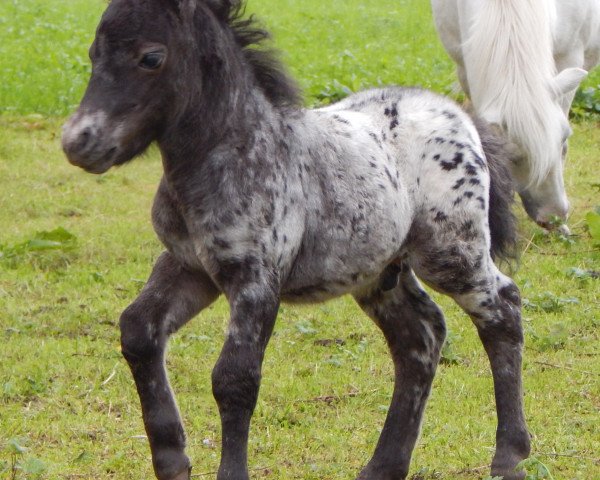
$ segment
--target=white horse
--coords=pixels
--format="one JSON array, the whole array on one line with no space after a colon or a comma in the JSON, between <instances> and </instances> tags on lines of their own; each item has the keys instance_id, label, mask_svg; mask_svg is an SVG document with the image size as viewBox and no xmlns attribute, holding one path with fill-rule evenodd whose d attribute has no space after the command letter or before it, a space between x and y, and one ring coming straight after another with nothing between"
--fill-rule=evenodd
<instances>
[{"instance_id":1,"label":"white horse","mask_svg":"<svg viewBox=\"0 0 600 480\"><path fill-rule=\"evenodd\" d=\"M567 148L567 140L571 133L568 121L568 114L576 89L589 71L600 62L600 0L431 0L436 27L444 47L457 65L457 72L462 87L471 100L477 113L489 122L498 126L514 146L513 176L528 215L540 225L549 228L557 217L562 221L566 220L569 206L563 180L563 166Z\"/></svg>"}]
</instances>

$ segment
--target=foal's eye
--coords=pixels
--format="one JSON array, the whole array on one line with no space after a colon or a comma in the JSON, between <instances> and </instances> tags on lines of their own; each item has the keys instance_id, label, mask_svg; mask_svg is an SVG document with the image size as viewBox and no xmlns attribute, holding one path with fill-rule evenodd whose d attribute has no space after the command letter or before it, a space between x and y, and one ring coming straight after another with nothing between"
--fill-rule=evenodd
<instances>
[{"instance_id":1,"label":"foal's eye","mask_svg":"<svg viewBox=\"0 0 600 480\"><path fill-rule=\"evenodd\" d=\"M165 54L161 52L150 52L143 55L139 63L140 67L147 70L155 70L161 67L165 58Z\"/></svg>"}]
</instances>

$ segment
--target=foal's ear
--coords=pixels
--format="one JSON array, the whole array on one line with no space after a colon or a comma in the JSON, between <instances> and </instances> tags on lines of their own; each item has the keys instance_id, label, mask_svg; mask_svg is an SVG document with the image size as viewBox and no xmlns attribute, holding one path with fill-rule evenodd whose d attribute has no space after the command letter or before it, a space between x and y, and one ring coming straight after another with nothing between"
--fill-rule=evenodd
<instances>
[{"instance_id":1,"label":"foal's ear","mask_svg":"<svg viewBox=\"0 0 600 480\"><path fill-rule=\"evenodd\" d=\"M163 3L166 7L171 8L176 10L178 14L193 14L197 7L199 3L203 3L203 0L158 0Z\"/></svg>"},{"instance_id":2,"label":"foal's ear","mask_svg":"<svg viewBox=\"0 0 600 480\"><path fill-rule=\"evenodd\" d=\"M193 17L196 10L202 5L206 7L220 20L225 22L229 20L231 16L237 12L242 8L243 2L240 0L161 0L167 7L174 8L181 17Z\"/></svg>"},{"instance_id":3,"label":"foal's ear","mask_svg":"<svg viewBox=\"0 0 600 480\"><path fill-rule=\"evenodd\" d=\"M224 20L228 19L231 11L239 8L242 2L239 0L160 0L164 3L168 4L168 6L176 8L180 14L186 15L193 14L199 5L204 5L210 9L217 18Z\"/></svg>"},{"instance_id":4,"label":"foal's ear","mask_svg":"<svg viewBox=\"0 0 600 480\"><path fill-rule=\"evenodd\" d=\"M229 18L231 11L236 9L240 7L241 2L234 0L199 0L206 4L220 20L226 20Z\"/></svg>"},{"instance_id":5,"label":"foal's ear","mask_svg":"<svg viewBox=\"0 0 600 480\"><path fill-rule=\"evenodd\" d=\"M567 68L555 76L554 79L556 90L556 94L559 96L568 94L576 90L583 79L587 76L588 72L580 68Z\"/></svg>"}]
</instances>

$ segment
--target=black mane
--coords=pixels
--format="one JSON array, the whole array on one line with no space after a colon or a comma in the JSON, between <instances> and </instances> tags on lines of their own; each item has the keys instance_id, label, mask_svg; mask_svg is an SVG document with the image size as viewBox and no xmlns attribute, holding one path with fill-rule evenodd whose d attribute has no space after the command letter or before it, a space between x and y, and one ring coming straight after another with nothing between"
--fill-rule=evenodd
<instances>
[{"instance_id":1,"label":"black mane","mask_svg":"<svg viewBox=\"0 0 600 480\"><path fill-rule=\"evenodd\" d=\"M245 58L251 68L258 85L270 102L277 106L299 106L302 102L300 90L296 82L287 72L279 57L279 51L273 48L264 46L265 41L272 39L270 33L259 26L254 15L244 19L245 3L240 0L225 1L217 0L212 0L207 3L220 20L229 26L237 44L241 47Z\"/></svg>"}]
</instances>

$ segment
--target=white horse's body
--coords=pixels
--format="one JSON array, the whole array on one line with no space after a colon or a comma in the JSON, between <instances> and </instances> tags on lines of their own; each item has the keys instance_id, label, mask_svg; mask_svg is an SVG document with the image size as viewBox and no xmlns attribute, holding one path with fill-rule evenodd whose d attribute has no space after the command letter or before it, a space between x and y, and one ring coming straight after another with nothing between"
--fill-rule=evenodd
<instances>
[{"instance_id":1,"label":"white horse's body","mask_svg":"<svg viewBox=\"0 0 600 480\"><path fill-rule=\"evenodd\" d=\"M515 146L517 159L513 172L526 210L533 219L546 227L554 216L566 219L568 204L563 181L563 162L566 151L566 141L571 131L568 124L568 114L576 89L588 70L600 63L600 0L431 0L437 30L446 49L457 65L458 76L463 89L470 97L476 111L488 121L499 126Z\"/></svg>"},{"instance_id":2,"label":"white horse's body","mask_svg":"<svg viewBox=\"0 0 600 480\"><path fill-rule=\"evenodd\" d=\"M550 3L554 6L556 15L553 19L552 31L553 37L553 54L558 72L571 67L578 67L589 71L600 63L600 0L556 0Z\"/></svg>"}]
</instances>

